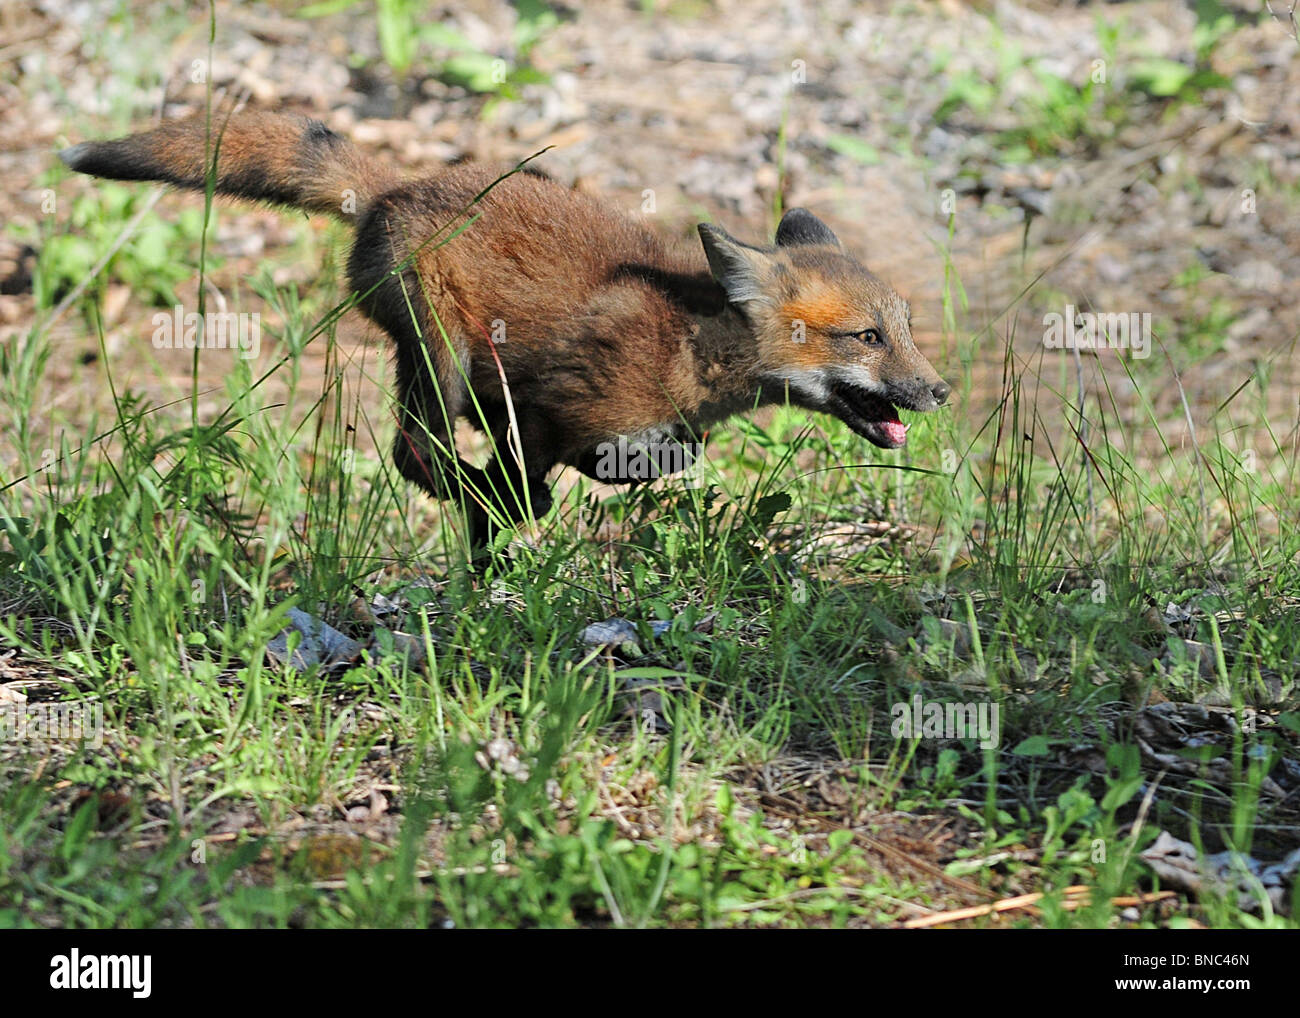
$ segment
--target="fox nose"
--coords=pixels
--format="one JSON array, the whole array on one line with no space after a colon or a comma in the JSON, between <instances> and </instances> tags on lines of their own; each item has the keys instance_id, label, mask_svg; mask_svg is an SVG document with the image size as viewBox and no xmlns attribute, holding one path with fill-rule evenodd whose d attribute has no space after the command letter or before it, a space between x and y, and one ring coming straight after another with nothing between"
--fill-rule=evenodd
<instances>
[{"instance_id":1,"label":"fox nose","mask_svg":"<svg viewBox=\"0 0 1300 1018\"><path fill-rule=\"evenodd\" d=\"M930 387L930 391L938 404L941 405L945 404L951 391L951 386L941 380Z\"/></svg>"}]
</instances>

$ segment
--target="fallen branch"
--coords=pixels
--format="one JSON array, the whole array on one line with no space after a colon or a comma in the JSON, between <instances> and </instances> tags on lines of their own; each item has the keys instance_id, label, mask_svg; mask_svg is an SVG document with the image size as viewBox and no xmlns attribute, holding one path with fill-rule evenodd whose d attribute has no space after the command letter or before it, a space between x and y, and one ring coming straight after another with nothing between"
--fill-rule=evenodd
<instances>
[{"instance_id":1,"label":"fallen branch","mask_svg":"<svg viewBox=\"0 0 1300 1018\"><path fill-rule=\"evenodd\" d=\"M908 920L902 924L904 928L913 929L926 928L1024 908L1036 913L1035 905L1045 897L1046 892L1035 892L983 905L966 907ZM1118 908L1135 907L1174 897L1173 891L1163 891L1148 895L1117 897L1110 899L1111 905ZM1064 889L1065 900L1061 903L1063 908L1070 911L1091 904L1091 889L1086 886L1076 885Z\"/></svg>"}]
</instances>

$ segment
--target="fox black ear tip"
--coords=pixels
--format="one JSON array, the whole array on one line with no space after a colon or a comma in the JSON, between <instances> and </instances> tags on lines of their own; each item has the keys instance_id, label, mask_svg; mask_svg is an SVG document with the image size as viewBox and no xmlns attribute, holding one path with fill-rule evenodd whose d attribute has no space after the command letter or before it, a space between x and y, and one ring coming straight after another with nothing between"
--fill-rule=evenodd
<instances>
[{"instance_id":1,"label":"fox black ear tip","mask_svg":"<svg viewBox=\"0 0 1300 1018\"><path fill-rule=\"evenodd\" d=\"M74 170L78 170L91 151L91 144L84 142L65 148L59 152L58 156L63 163Z\"/></svg>"}]
</instances>

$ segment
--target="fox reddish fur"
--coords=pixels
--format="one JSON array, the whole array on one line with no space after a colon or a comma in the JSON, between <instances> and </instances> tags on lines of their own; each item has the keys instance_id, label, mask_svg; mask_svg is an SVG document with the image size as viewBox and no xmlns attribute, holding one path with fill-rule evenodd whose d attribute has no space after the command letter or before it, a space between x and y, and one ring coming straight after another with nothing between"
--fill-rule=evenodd
<instances>
[{"instance_id":1,"label":"fox reddish fur","mask_svg":"<svg viewBox=\"0 0 1300 1018\"><path fill-rule=\"evenodd\" d=\"M72 169L100 177L164 182L204 190L212 166L215 193L333 215L356 228L347 274L364 313L394 338L400 406L394 460L403 475L434 496L457 498L469 507L472 544L481 549L493 538L495 517L514 523L550 508L547 472L563 463L606 481L629 480L596 470L604 444L622 439L696 442L708 428L736 413L779 401L832 414L879 447L899 447L907 438L895 408L930 412L945 403L950 390L912 341L907 302L845 251L827 225L802 208L785 213L772 247L749 247L711 224L698 226L702 247L670 242L597 199L526 170L507 175L478 163L457 164L425 179L409 180L317 122L293 115L246 112L221 118L174 121L124 139L78 144L59 154ZM490 434L497 456L482 470L463 462L454 451L454 425L460 417Z\"/></svg>"}]
</instances>

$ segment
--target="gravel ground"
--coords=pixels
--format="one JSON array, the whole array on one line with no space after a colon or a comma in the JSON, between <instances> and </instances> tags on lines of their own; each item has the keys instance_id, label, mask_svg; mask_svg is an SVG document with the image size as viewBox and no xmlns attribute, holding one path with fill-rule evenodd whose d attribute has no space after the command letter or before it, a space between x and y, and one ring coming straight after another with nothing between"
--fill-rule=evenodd
<instances>
[{"instance_id":1,"label":"gravel ground","mask_svg":"<svg viewBox=\"0 0 1300 1018\"><path fill-rule=\"evenodd\" d=\"M1227 82L1181 105L1123 92L1142 56L1194 60L1192 6L1172 2L936 4L679 2L646 17L635 3L599 3L569 6L531 55L549 81L525 86L520 99L485 110L485 99L426 75L438 54L426 51L401 88L379 58L371 5L306 22L287 4L218 4L216 43L208 54L206 4L183 16L156 17L150 4L45 0L1 11L0 171L11 185L0 193L0 326L10 343L31 325L35 313L21 231L39 226L47 186L58 194L57 215L97 184L53 170L58 147L202 107L207 83L190 80L201 66L216 89L260 107L306 111L416 173L463 156L508 162L554 145L541 161L547 173L605 194L640 216L649 190L663 230L685 232L704 214L751 240L770 233L773 201L810 206L834 224L843 241L914 301L918 341L952 378L969 358L975 386L964 412L984 416L999 398L1004 341L1010 335L1023 370L1051 387L1075 376L1041 345L1043 315L1067 302L1109 311L1151 312L1201 428L1222 401L1260 367L1270 376L1262 405L1277 436L1295 442L1300 304L1294 297L1300 254L1300 43L1248 5L1229 8L1239 21L1208 54L1208 65ZM233 301L260 306L244 282L265 264L277 283L308 283L321 271L326 225L255 208L223 209L214 252L224 260L212 280ZM1044 89L1032 66L1083 84L1103 57L1094 27L1098 17L1124 20L1117 57L1105 67L1110 95L1129 94L1126 123L1109 125L1096 102L1086 134L1010 165L1002 132L1014 131ZM103 307L114 381L162 401L188 391L190 365L156 364L147 342L152 315L123 284L109 280ZM74 428L106 410L107 388L96 339L81 316L69 313L55 326L48 406ZM428 18L452 25L484 52L511 59L515 10L504 2L432 5ZM1138 411L1138 393L1115 352L1085 357L1084 376L1092 393L1112 393L1138 450L1160 455L1161 445ZM1179 387L1168 363L1137 376L1168 438L1187 438ZM947 207L955 211L952 261L970 299L952 337L941 335ZM374 373L381 336L354 315L339 330L343 349L359 373ZM953 82L991 81L986 109L948 108ZM1216 314L1209 349L1180 347L1197 324ZM168 193L157 207L166 218L199 200ZM221 365L202 365L201 382L220 385ZM1195 287L1176 284L1193 265L1205 270ZM1059 398L1040 396L1046 415L1060 419ZM182 301L196 296L192 280L177 287ZM1015 299L1040 272L1042 280L1024 299Z\"/></svg>"}]
</instances>

